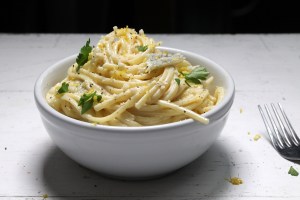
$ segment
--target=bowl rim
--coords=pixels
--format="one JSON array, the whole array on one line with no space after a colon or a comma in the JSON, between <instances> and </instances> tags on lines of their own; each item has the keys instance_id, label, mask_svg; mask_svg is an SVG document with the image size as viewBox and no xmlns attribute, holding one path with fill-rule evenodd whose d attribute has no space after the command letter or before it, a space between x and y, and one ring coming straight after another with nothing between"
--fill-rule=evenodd
<instances>
[{"instance_id":1,"label":"bowl rim","mask_svg":"<svg viewBox=\"0 0 300 200\"><path fill-rule=\"evenodd\" d=\"M47 76L51 72L58 68L61 68L64 63L74 60L75 61L77 54L75 54L60 60L49 67L41 73L35 83L34 88L34 95L36 103L39 109L43 109L45 111L53 117L63 121L74 126L74 125L83 128L108 131L129 132L152 131L165 129L174 128L181 126L189 125L195 123L199 124L201 126L207 126L195 121L192 119L188 119L176 122L169 123L165 124L148 126L137 127L133 127L113 126L97 124L98 125L93 125L92 123L78 120L65 115L57 111L48 104L45 98L42 93L42 85L43 81ZM228 111L231 106L233 99L235 91L235 85L232 76L222 67L218 64L211 60L201 55L189 51L173 48L160 46L158 49L173 52L180 53L184 55L188 55L190 57L194 57L204 62L214 66L222 75L222 77L225 77L225 81L228 83L228 87L226 89L226 95L224 95L224 99L211 110L206 113L202 114L202 116L209 118L223 109L229 104Z\"/></svg>"}]
</instances>

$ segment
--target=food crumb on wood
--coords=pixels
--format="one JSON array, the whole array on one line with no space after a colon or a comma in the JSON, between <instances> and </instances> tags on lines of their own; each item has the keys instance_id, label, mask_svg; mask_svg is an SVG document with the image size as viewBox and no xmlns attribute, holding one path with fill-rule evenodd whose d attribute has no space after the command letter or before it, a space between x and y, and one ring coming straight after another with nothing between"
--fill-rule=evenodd
<instances>
[{"instance_id":1,"label":"food crumb on wood","mask_svg":"<svg viewBox=\"0 0 300 200\"><path fill-rule=\"evenodd\" d=\"M49 197L48 194L43 194L42 196L43 200L47 199Z\"/></svg>"},{"instance_id":2,"label":"food crumb on wood","mask_svg":"<svg viewBox=\"0 0 300 200\"><path fill-rule=\"evenodd\" d=\"M233 185L238 185L243 184L243 180L241 178L237 177L231 177L230 179L226 179L227 181Z\"/></svg>"},{"instance_id":3,"label":"food crumb on wood","mask_svg":"<svg viewBox=\"0 0 300 200\"><path fill-rule=\"evenodd\" d=\"M292 176L298 176L299 174L297 170L291 166L289 169L288 174L290 174Z\"/></svg>"},{"instance_id":4,"label":"food crumb on wood","mask_svg":"<svg viewBox=\"0 0 300 200\"><path fill-rule=\"evenodd\" d=\"M253 141L258 141L261 137L261 135L260 134L256 134L253 139L255 140Z\"/></svg>"}]
</instances>

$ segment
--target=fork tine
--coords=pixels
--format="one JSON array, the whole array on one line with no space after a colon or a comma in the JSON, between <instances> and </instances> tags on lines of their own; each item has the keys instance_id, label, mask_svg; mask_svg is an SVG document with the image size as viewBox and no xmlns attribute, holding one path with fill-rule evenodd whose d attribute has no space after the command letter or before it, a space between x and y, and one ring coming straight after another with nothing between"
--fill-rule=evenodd
<instances>
[{"instance_id":1,"label":"fork tine","mask_svg":"<svg viewBox=\"0 0 300 200\"><path fill-rule=\"evenodd\" d=\"M280 129L279 132L280 134L281 132L281 137L283 133L283 137L282 137L288 147L291 147L292 145L291 141L292 139L288 133L287 135L287 131L283 124L281 119L278 113L276 108L272 102L271 105L271 106L275 115L275 119L276 118L279 125L278 129Z\"/></svg>"},{"instance_id":2,"label":"fork tine","mask_svg":"<svg viewBox=\"0 0 300 200\"><path fill-rule=\"evenodd\" d=\"M285 112L282 107L280 103L278 103L278 106L285 121L289 129L291 135L293 139L293 141L296 145L300 145L300 140L292 126L288 118L287 117Z\"/></svg>"},{"instance_id":3,"label":"fork tine","mask_svg":"<svg viewBox=\"0 0 300 200\"><path fill-rule=\"evenodd\" d=\"M269 119L269 121L270 121L274 132L278 143L281 148L284 148L285 146L285 144L283 142L281 135L280 135L277 127L275 121L274 121L269 109L269 107L265 104L264 106L267 113L267 115Z\"/></svg>"},{"instance_id":4,"label":"fork tine","mask_svg":"<svg viewBox=\"0 0 300 200\"><path fill-rule=\"evenodd\" d=\"M263 111L263 110L259 104L258 107L258 108L260 112L262 118L266 128L269 136L274 147L277 148L279 146L281 148L283 148L283 144L282 146L278 141L278 140L275 141L273 134L268 122L266 117Z\"/></svg>"}]
</instances>

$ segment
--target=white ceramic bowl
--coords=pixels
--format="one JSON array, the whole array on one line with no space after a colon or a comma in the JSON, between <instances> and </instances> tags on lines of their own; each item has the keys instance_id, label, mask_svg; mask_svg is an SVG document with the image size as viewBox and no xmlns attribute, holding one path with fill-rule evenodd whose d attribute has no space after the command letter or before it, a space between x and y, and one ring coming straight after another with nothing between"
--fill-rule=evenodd
<instances>
[{"instance_id":1,"label":"white ceramic bowl","mask_svg":"<svg viewBox=\"0 0 300 200\"><path fill-rule=\"evenodd\" d=\"M75 63L76 55L68 57L54 64L41 74L35 84L34 93L36 103L45 127L55 144L68 156L80 164L86 167L106 175L126 179L142 179L155 177L169 173L182 167L188 164L197 158L209 148L220 134L226 122L229 111L234 99L235 88L233 80L229 74L219 65L204 57L190 52L169 48L159 48L174 53L178 52L182 54L194 65L199 64L205 66L208 70L215 78L215 84L225 88L225 98L214 109L204 114L211 122L207 125L203 125L190 119L178 122L162 125L139 127L118 127L97 125L97 126L68 117L58 112L48 105L45 98L46 91L56 83L60 81L66 76L68 67Z\"/></svg>"}]
</instances>

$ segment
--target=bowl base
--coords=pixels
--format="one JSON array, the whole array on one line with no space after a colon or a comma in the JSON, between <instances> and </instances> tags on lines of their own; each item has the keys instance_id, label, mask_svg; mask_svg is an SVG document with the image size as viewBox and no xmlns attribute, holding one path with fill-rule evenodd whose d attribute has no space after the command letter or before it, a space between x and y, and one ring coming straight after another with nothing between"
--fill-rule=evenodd
<instances>
[{"instance_id":1,"label":"bowl base","mask_svg":"<svg viewBox=\"0 0 300 200\"><path fill-rule=\"evenodd\" d=\"M122 181L145 181L157 179L163 178L177 172L178 171L185 167L185 166L182 167L178 169L176 169L172 171L167 172L155 175L145 176L122 176L114 175L107 173L101 172L97 170L92 169L81 164L77 162L76 162L78 165L88 170L90 170L105 178L110 179Z\"/></svg>"}]
</instances>

